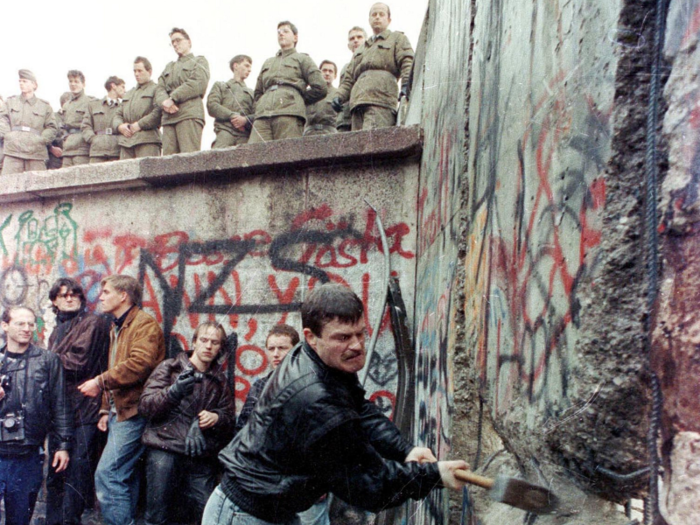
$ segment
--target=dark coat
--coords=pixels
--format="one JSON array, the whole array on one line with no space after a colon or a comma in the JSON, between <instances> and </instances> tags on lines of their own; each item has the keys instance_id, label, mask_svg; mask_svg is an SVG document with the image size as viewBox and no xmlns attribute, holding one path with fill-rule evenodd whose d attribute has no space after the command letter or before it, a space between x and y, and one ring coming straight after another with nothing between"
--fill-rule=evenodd
<instances>
[{"instance_id":1,"label":"dark coat","mask_svg":"<svg viewBox=\"0 0 700 525\"><path fill-rule=\"evenodd\" d=\"M142 437L142 443L148 446L185 455L185 439L192 422L203 409L218 414L219 418L215 426L202 431L207 443L205 456L215 456L232 437L235 414L234 400L226 380L225 374L220 365L215 363L203 374L202 381L195 384L194 393L175 404L168 395L168 389L185 369L192 366L187 353L182 352L177 356L161 363L152 374L146 384L139 402L139 413L150 419Z\"/></svg>"},{"instance_id":2,"label":"dark coat","mask_svg":"<svg viewBox=\"0 0 700 525\"><path fill-rule=\"evenodd\" d=\"M272 523L281 523L292 520L296 513L308 508L327 492L332 492L348 503L375 512L389 506L398 505L409 498L422 498L441 483L437 464L403 463L413 446L403 439L395 425L371 402L367 400L355 374L349 374L327 367L306 343L301 343L290 352L272 375L246 425L220 454L219 459L225 470L221 486L227 497L249 514Z\"/></svg>"}]
</instances>

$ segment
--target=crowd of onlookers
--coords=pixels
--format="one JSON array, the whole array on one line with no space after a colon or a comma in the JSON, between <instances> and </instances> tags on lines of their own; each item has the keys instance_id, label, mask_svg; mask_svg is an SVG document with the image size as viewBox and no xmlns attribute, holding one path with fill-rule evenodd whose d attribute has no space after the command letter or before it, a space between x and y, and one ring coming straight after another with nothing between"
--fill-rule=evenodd
<instances>
[{"instance_id":1,"label":"crowd of onlookers","mask_svg":"<svg viewBox=\"0 0 700 525\"><path fill-rule=\"evenodd\" d=\"M373 31L371 38L357 25L348 32L348 47L354 54L339 74L336 63L326 60L317 65L308 55L295 51L299 31L290 21L279 22L277 29L279 52L264 62L254 88L249 88L245 82L251 71L253 59L243 54L234 56L229 63L233 76L227 81L215 82L207 94L210 78L209 65L206 58L192 54L192 42L185 28L173 28L169 36L177 59L167 64L156 81L152 80L152 65L146 57L137 56L132 65L137 86L127 92L124 79L111 75L105 82L106 95L100 99L85 94L85 75L77 69L67 72L69 90L61 97L59 110L55 113L49 103L35 96L38 85L37 77L28 69L19 70L20 95L0 100L0 160L3 174L17 173L126 159L200 151L206 111L214 119L215 149L280 139L395 126L399 99L408 96L409 79L413 61L413 50L405 34L388 30L391 19L390 7L383 3L376 3L370 8L369 23ZM337 77L339 81L338 89L332 85ZM396 81L401 79L401 91Z\"/></svg>"}]
</instances>

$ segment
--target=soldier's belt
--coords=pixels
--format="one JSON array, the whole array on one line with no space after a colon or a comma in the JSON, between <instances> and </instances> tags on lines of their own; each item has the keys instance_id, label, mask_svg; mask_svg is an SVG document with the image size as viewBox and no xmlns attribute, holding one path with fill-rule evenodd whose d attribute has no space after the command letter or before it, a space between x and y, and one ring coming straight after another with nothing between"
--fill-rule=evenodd
<instances>
[{"instance_id":1,"label":"soldier's belt","mask_svg":"<svg viewBox=\"0 0 700 525\"><path fill-rule=\"evenodd\" d=\"M265 93L275 91L281 88L287 88L297 90L297 88L293 86L285 84L275 84L271 86L265 91Z\"/></svg>"},{"instance_id":2,"label":"soldier's belt","mask_svg":"<svg viewBox=\"0 0 700 525\"><path fill-rule=\"evenodd\" d=\"M82 131L78 128L67 128L66 131L66 133L70 135L73 134L79 133Z\"/></svg>"},{"instance_id":3,"label":"soldier's belt","mask_svg":"<svg viewBox=\"0 0 700 525\"><path fill-rule=\"evenodd\" d=\"M113 128L106 128L105 130L96 132L97 135L113 135Z\"/></svg>"},{"instance_id":4,"label":"soldier's belt","mask_svg":"<svg viewBox=\"0 0 700 525\"><path fill-rule=\"evenodd\" d=\"M34 133L35 134L41 136L41 131L30 127L28 126L13 126L10 131L17 131Z\"/></svg>"},{"instance_id":5,"label":"soldier's belt","mask_svg":"<svg viewBox=\"0 0 700 525\"><path fill-rule=\"evenodd\" d=\"M312 124L314 125L307 126L307 129L318 131L336 131L336 127L332 125L320 124Z\"/></svg>"}]
</instances>

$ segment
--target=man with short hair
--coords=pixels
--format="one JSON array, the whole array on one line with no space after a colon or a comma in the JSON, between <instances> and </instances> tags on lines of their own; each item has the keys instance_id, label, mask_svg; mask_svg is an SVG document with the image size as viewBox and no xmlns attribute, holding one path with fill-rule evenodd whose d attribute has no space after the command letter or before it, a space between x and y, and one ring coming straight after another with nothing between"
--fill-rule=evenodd
<instances>
[{"instance_id":1,"label":"man with short hair","mask_svg":"<svg viewBox=\"0 0 700 525\"><path fill-rule=\"evenodd\" d=\"M333 102L336 111L342 110L343 104L349 102L352 119L352 131L365 130L392 126L396 125L397 104L401 97L408 97L409 80L414 54L412 47L406 36L400 32L393 32L388 29L391 21L390 9L388 5L383 3L375 3L370 10L369 22L374 34L356 51L340 84L336 98ZM401 79L400 95L396 80Z\"/></svg>"},{"instance_id":2,"label":"man with short hair","mask_svg":"<svg viewBox=\"0 0 700 525\"><path fill-rule=\"evenodd\" d=\"M258 77L254 93L255 103L255 118L249 144L302 136L306 119L306 105L314 103L324 98L327 91L326 84L320 71L308 55L297 52L298 31L295 25L288 21L282 21L277 26L278 41L280 49L275 56L266 60Z\"/></svg>"},{"instance_id":3,"label":"man with short hair","mask_svg":"<svg viewBox=\"0 0 700 525\"><path fill-rule=\"evenodd\" d=\"M108 94L101 100L93 100L88 103L87 110L81 126L83 138L90 146L90 163L93 164L119 160L120 152L116 130L112 127L114 118L125 92L125 81L115 76L110 76L104 84Z\"/></svg>"},{"instance_id":4,"label":"man with short hair","mask_svg":"<svg viewBox=\"0 0 700 525\"><path fill-rule=\"evenodd\" d=\"M209 115L215 118L214 128L216 137L211 149L219 149L244 144L248 141L254 113L254 100L253 91L245 85L245 80L249 76L252 66L252 59L246 55L235 55L229 63L230 68L233 73L233 78L226 82L215 82L207 98L207 108Z\"/></svg>"},{"instance_id":5,"label":"man with short hair","mask_svg":"<svg viewBox=\"0 0 700 525\"><path fill-rule=\"evenodd\" d=\"M62 122L63 146L62 151L63 167L69 167L77 165L88 164L90 160L90 146L84 139L81 132L81 127L83 120L87 113L88 103L94 98L85 94L85 77L81 71L75 70L70 70L67 75L71 97L62 107Z\"/></svg>"},{"instance_id":6,"label":"man with short hair","mask_svg":"<svg viewBox=\"0 0 700 525\"><path fill-rule=\"evenodd\" d=\"M337 90L332 84L337 75L337 65L333 62L329 60L324 60L320 63L319 68L326 83L327 89L327 94L325 98L315 103L308 105L306 112L307 118L304 132L304 136L333 134L337 132L335 125L336 117L336 113L331 104Z\"/></svg>"},{"instance_id":7,"label":"man with short hair","mask_svg":"<svg viewBox=\"0 0 700 525\"><path fill-rule=\"evenodd\" d=\"M156 102L163 110L162 120L163 132L163 155L199 151L201 147L201 141L205 115L204 111L203 98L206 92L210 76L208 61L202 56L196 56L191 53L191 39L183 28L173 28L170 34L171 44L178 56L177 60L167 64L158 81L156 92Z\"/></svg>"},{"instance_id":8,"label":"man with short hair","mask_svg":"<svg viewBox=\"0 0 700 525\"><path fill-rule=\"evenodd\" d=\"M58 473L66 469L70 461L69 451L73 433L72 420L65 394L64 376L60 360L56 354L39 348L31 343L36 327L36 316L32 310L23 306L10 306L3 312L0 323L7 342L0 351L0 446L0 499L4 499L6 525L29 525L43 477L43 447L46 436L50 433L57 449L52 457L50 468Z\"/></svg>"},{"instance_id":9,"label":"man with short hair","mask_svg":"<svg viewBox=\"0 0 700 525\"><path fill-rule=\"evenodd\" d=\"M219 468L216 454L230 441L233 434L235 406L233 396L221 363L226 355L226 332L219 323L208 321L198 325L193 335L191 352L181 352L173 358L163 361L149 377L139 402L139 412L149 419L141 441L147 446L147 500L145 521L147 525L163 525L169 522L168 509L179 499L187 499L194 509L194 518L199 524L206 503L216 485ZM176 492L180 479L187 487L183 495Z\"/></svg>"},{"instance_id":10,"label":"man with short hair","mask_svg":"<svg viewBox=\"0 0 700 525\"><path fill-rule=\"evenodd\" d=\"M348 31L348 48L352 54L363 45L367 37L366 31L362 28L358 26L355 26ZM349 104L345 104L340 112L338 113L336 121L336 127L339 132L347 132L351 131L351 116ZM341 70L339 78L341 84L349 65L348 62Z\"/></svg>"},{"instance_id":11,"label":"man with short hair","mask_svg":"<svg viewBox=\"0 0 700 525\"><path fill-rule=\"evenodd\" d=\"M118 141L120 148L120 159L129 159L156 156L160 156L162 140L159 130L162 116L162 111L159 105L155 103L155 96L156 84L151 80L152 66L147 58L139 56L134 60L133 69L137 86L128 91L123 97L122 102L117 109L113 124L120 134Z\"/></svg>"},{"instance_id":12,"label":"man with short hair","mask_svg":"<svg viewBox=\"0 0 700 525\"><path fill-rule=\"evenodd\" d=\"M46 171L46 161L48 157L47 148L54 139L57 133L57 126L52 109L49 103L36 97L35 92L38 87L37 79L31 71L23 69L19 71L19 84L21 95L9 97L4 107L0 109L0 139L4 141L4 156L2 170L2 175L30 171Z\"/></svg>"},{"instance_id":13,"label":"man with short hair","mask_svg":"<svg viewBox=\"0 0 700 525\"><path fill-rule=\"evenodd\" d=\"M165 348L163 332L157 322L139 307L142 295L141 285L133 277L122 275L111 275L102 280L100 299L103 313L113 314L114 320L110 334L109 367L107 371L88 380L79 386L79 391L88 397L95 397L104 392L101 414L97 429L108 432L107 443L97 467L95 477L96 494L99 502L103 520L108 525L132 525L134 521L139 489L139 477L136 464L144 451L141 437L147 421L138 411L138 403L144 384L151 373L164 358Z\"/></svg>"},{"instance_id":14,"label":"man with short hair","mask_svg":"<svg viewBox=\"0 0 700 525\"><path fill-rule=\"evenodd\" d=\"M47 493L46 525L80 525L81 517L87 502L91 500L94 489L93 477L96 464L94 460L97 452L97 426L101 401L99 397L87 397L78 391L78 386L87 379L106 371L109 345L110 322L105 317L88 312L83 287L72 278L59 278L49 290L49 298L58 323L49 337L48 349L60 358L64 371L67 399L72 414L75 428L71 462L63 473L49 472L46 483ZM50 437L49 444L50 451L56 448L55 440Z\"/></svg>"},{"instance_id":15,"label":"man with short hair","mask_svg":"<svg viewBox=\"0 0 700 525\"><path fill-rule=\"evenodd\" d=\"M297 513L308 508L328 491L349 503L375 512L401 503L409 498L419 499L427 496L433 488L446 487L460 490L464 484L455 478L454 470L468 468L464 461L437 461L430 449L412 446L400 434L398 430L365 395L357 377L366 360L364 308L361 300L349 289L337 284L325 284L314 289L302 305L301 312L305 341L291 350L270 378L246 425L218 457L225 470L221 483L214 491L204 512L203 525L248 523L298 525Z\"/></svg>"}]
</instances>

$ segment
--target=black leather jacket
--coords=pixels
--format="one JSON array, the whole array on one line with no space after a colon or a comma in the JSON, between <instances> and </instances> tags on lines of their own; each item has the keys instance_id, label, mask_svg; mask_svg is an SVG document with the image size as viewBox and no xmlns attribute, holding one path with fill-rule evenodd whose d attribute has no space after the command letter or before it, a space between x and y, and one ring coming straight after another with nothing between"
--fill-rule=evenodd
<instances>
[{"instance_id":1,"label":"black leather jacket","mask_svg":"<svg viewBox=\"0 0 700 525\"><path fill-rule=\"evenodd\" d=\"M0 370L4 374L10 376L11 386L4 399L0 403L0 417L5 418L8 413L18 413L20 404L24 403L24 440L0 442L0 455L17 455L38 450L43 443L49 431L55 436L58 450L70 450L73 433L73 417L66 399L63 367L57 355L30 344L20 359L5 363L6 346L0 350Z\"/></svg>"},{"instance_id":2,"label":"black leather jacket","mask_svg":"<svg viewBox=\"0 0 700 525\"><path fill-rule=\"evenodd\" d=\"M402 463L413 446L402 438L398 430L365 395L355 374L349 374L327 367L306 343L300 343L289 354L272 375L256 407L245 426L218 456L225 470L221 485L225 495L246 512L258 518L274 523L281 523L293 519L296 513L308 508L327 492L332 492L348 503L376 512L389 506L395 506L410 498L418 499L427 496L431 489L441 486L437 464Z\"/></svg>"}]
</instances>

